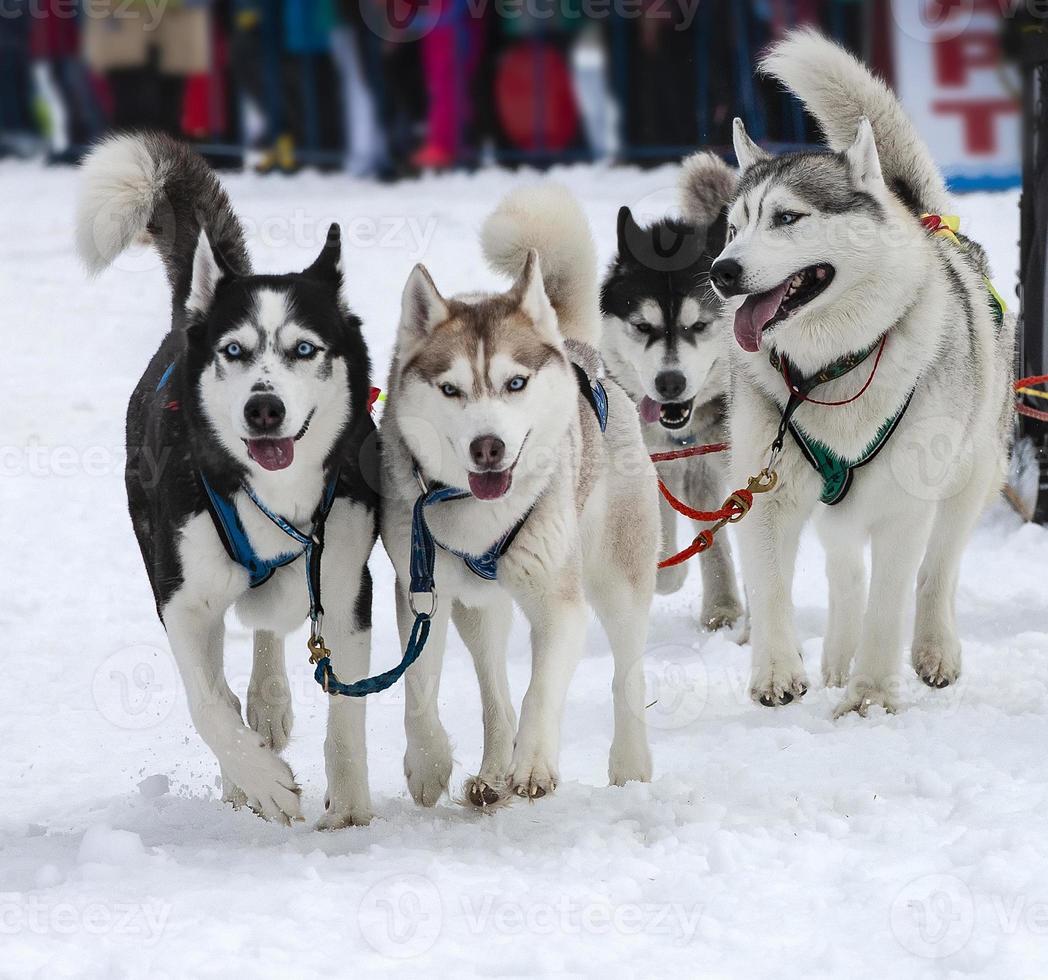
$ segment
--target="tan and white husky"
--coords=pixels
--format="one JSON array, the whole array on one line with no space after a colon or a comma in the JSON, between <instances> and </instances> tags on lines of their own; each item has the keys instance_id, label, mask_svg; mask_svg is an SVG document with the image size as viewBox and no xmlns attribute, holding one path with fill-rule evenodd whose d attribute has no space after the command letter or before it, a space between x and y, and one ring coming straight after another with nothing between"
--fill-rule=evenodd
<instances>
[{"instance_id":1,"label":"tan and white husky","mask_svg":"<svg viewBox=\"0 0 1048 980\"><path fill-rule=\"evenodd\" d=\"M590 603L606 629L614 658L614 734L608 770L612 784L651 779L651 759L645 730L642 662L659 547L658 491L634 405L624 392L606 377L594 347L600 331L596 257L586 218L569 192L550 185L520 189L506 198L485 224L481 239L490 265L516 280L506 293L442 296L424 266L415 266L406 285L381 434L383 450L383 541L397 572L397 613L404 644L413 624L412 599L425 610L435 605L427 647L406 675L406 778L415 801L432 806L447 789L452 766L451 749L436 706L448 621L453 621L475 661L483 706L484 746L479 775L467 782L466 795L472 804L484 807L512 794L536 799L553 791L559 779L560 726L569 683L585 645ZM425 508L425 522L435 541L435 595L409 597L413 512L421 488L460 488L462 496ZM517 723L506 675L506 646L515 602L532 625L532 677ZM497 576L488 579L471 570L462 556L486 556L496 548ZM606 431L602 431L600 405L606 393Z\"/></svg>"}]
</instances>

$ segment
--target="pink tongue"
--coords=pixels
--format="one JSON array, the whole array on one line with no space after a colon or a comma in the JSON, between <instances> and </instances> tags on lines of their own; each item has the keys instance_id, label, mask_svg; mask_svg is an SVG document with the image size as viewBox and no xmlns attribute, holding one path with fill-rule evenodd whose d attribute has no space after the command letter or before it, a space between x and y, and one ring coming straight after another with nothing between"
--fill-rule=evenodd
<instances>
[{"instance_id":1,"label":"pink tongue","mask_svg":"<svg viewBox=\"0 0 1048 980\"><path fill-rule=\"evenodd\" d=\"M639 413L643 422L648 423L653 423L659 420L661 413L661 405L645 395L639 406Z\"/></svg>"},{"instance_id":2,"label":"pink tongue","mask_svg":"<svg viewBox=\"0 0 1048 980\"><path fill-rule=\"evenodd\" d=\"M478 473L470 472L468 478L470 490L474 497L483 500L493 500L504 496L510 488L512 481L512 472L508 470L497 472L490 472Z\"/></svg>"},{"instance_id":3,"label":"pink tongue","mask_svg":"<svg viewBox=\"0 0 1048 980\"><path fill-rule=\"evenodd\" d=\"M294 441L291 437L281 439L258 439L248 440L247 445L249 456L263 468L272 471L284 469L292 463L294 456Z\"/></svg>"},{"instance_id":4,"label":"pink tongue","mask_svg":"<svg viewBox=\"0 0 1048 980\"><path fill-rule=\"evenodd\" d=\"M771 291L763 294L749 296L735 315L734 329L737 342L743 350L752 353L760 350L762 332L766 324L775 316L784 297L787 287L785 283Z\"/></svg>"}]
</instances>

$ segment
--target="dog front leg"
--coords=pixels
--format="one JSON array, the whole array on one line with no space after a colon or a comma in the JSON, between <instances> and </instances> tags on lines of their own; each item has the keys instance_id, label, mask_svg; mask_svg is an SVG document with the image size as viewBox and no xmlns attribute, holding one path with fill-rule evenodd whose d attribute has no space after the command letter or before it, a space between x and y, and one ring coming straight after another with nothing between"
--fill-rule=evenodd
<instances>
[{"instance_id":1,"label":"dog front leg","mask_svg":"<svg viewBox=\"0 0 1048 980\"><path fill-rule=\"evenodd\" d=\"M329 696L327 732L325 743L325 763L327 782L324 813L317 823L317 830L335 830L350 826L367 826L372 816L366 750L366 697ZM368 676L371 658L371 577L365 564L359 571L357 594L326 603L329 611L325 617L326 642L331 649L332 668L341 681L348 683Z\"/></svg>"},{"instance_id":2,"label":"dog front leg","mask_svg":"<svg viewBox=\"0 0 1048 980\"><path fill-rule=\"evenodd\" d=\"M659 507L661 534L660 560L678 552L678 533L677 529L678 515L660 493ZM658 570L656 581L656 592L661 595L673 594L682 588L687 577L687 564L683 564ZM671 492L679 493L670 485Z\"/></svg>"},{"instance_id":3,"label":"dog front leg","mask_svg":"<svg viewBox=\"0 0 1048 980\"><path fill-rule=\"evenodd\" d=\"M511 699L506 668L506 653L513 614L512 600L504 592L498 601L482 608L468 608L456 602L452 612L453 622L473 658L480 688L484 733L484 749L479 775L466 781L466 797L473 806L484 807L497 803L503 797L512 756L516 725L516 716Z\"/></svg>"},{"instance_id":4,"label":"dog front leg","mask_svg":"<svg viewBox=\"0 0 1048 980\"><path fill-rule=\"evenodd\" d=\"M930 527L931 512L908 513L899 509L890 518L881 520L871 534L871 583L859 647L845 696L834 715L838 718L854 710L864 717L871 705L880 705L891 713L897 709L905 612Z\"/></svg>"},{"instance_id":5,"label":"dog front leg","mask_svg":"<svg viewBox=\"0 0 1048 980\"><path fill-rule=\"evenodd\" d=\"M555 581L548 592L517 597L531 625L532 651L532 671L530 684L523 702L509 780L511 790L519 796L537 798L553 792L559 779L558 763L561 723L569 684L584 648L589 611L582 595L581 586L565 588Z\"/></svg>"},{"instance_id":6,"label":"dog front leg","mask_svg":"<svg viewBox=\"0 0 1048 980\"><path fill-rule=\"evenodd\" d=\"M289 684L286 672L284 639L271 632L256 629L253 639L253 664L247 694L247 720L251 728L262 736L264 741L277 753L282 753L287 744L292 730L293 714Z\"/></svg>"},{"instance_id":7,"label":"dog front leg","mask_svg":"<svg viewBox=\"0 0 1048 980\"><path fill-rule=\"evenodd\" d=\"M417 804L433 807L448 788L452 766L450 741L439 717L438 704L439 687L450 612L448 599L439 602L431 623L428 641L419 658L405 673L405 726L407 745L404 760L404 770L410 793ZM396 592L396 610L402 649L406 647L415 618L410 608L405 585L398 577Z\"/></svg>"},{"instance_id":8,"label":"dog front leg","mask_svg":"<svg viewBox=\"0 0 1048 980\"><path fill-rule=\"evenodd\" d=\"M713 546L698 559L703 583L702 606L700 616L703 627L711 631L733 626L744 613L738 593L730 540L727 534L722 532L715 537ZM712 510L720 507L725 495L722 467L701 459L690 469L687 484L688 499L698 508ZM709 525L696 525L696 532Z\"/></svg>"},{"instance_id":9,"label":"dog front leg","mask_svg":"<svg viewBox=\"0 0 1048 980\"><path fill-rule=\"evenodd\" d=\"M750 692L753 699L764 706L785 705L806 694L808 683L794 624L792 598L792 582L800 532L806 515L805 509L792 499L771 497L758 501L748 516L737 527L744 576L750 608L753 657Z\"/></svg>"},{"instance_id":10,"label":"dog front leg","mask_svg":"<svg viewBox=\"0 0 1048 980\"><path fill-rule=\"evenodd\" d=\"M260 735L243 724L237 700L230 691L222 672L221 645L221 614L200 605L181 602L177 598L164 609L163 619L186 692L190 714L197 731L218 759L227 791L234 803L242 800L257 813L267 819L286 823L301 818L300 790L288 765L270 749Z\"/></svg>"},{"instance_id":11,"label":"dog front leg","mask_svg":"<svg viewBox=\"0 0 1048 980\"><path fill-rule=\"evenodd\" d=\"M917 581L915 629L911 651L911 662L918 676L928 686L941 689L956 681L961 674L961 645L956 626L955 601L962 555L973 529L995 483L1001 479L996 459L991 455L976 459L967 483L960 491L939 503L926 554L920 568Z\"/></svg>"}]
</instances>

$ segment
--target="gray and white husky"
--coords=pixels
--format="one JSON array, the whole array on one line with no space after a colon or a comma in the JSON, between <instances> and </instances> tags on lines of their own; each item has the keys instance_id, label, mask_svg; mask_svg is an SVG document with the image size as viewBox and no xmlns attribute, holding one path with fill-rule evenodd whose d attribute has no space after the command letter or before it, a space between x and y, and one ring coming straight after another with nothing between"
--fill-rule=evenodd
<instances>
[{"instance_id":1,"label":"gray and white husky","mask_svg":"<svg viewBox=\"0 0 1048 980\"><path fill-rule=\"evenodd\" d=\"M636 402L646 443L650 452L669 452L697 445L725 442L730 332L723 301L711 290L709 269L725 243L726 213L737 183L736 173L712 153L699 153L686 160L681 175L682 220L667 217L641 228L627 205L619 209L616 252L602 287L600 300L605 320L600 349L610 372ZM671 460L660 464L659 475L672 493L699 509L718 509L728 492L728 461L723 454ZM703 584L701 623L709 630L733 624L742 613L728 536L722 533L699 561ZM677 513L662 500L662 557L677 552ZM681 589L688 567L680 565L659 570L656 590L664 595Z\"/></svg>"},{"instance_id":2,"label":"gray and white husky","mask_svg":"<svg viewBox=\"0 0 1048 980\"><path fill-rule=\"evenodd\" d=\"M847 686L837 715L876 704L893 711L898 703L905 608L916 579L916 619L911 652L916 674L933 688L952 684L962 671L954 604L962 549L984 505L1002 484L1009 446L1014 325L993 298L981 249L964 239L936 233L921 220L925 212L943 216L951 209L944 181L894 95L850 54L814 32L801 31L772 47L761 68L798 95L821 126L833 152L788 154L773 159L754 145L737 119L734 142L742 173L737 197L729 212L729 243L711 271L715 287L736 308L730 428L734 477L743 481L765 465L788 403L788 384L830 405L799 403L776 463L780 486L760 499L737 530L752 623L752 697L766 705L784 704L805 693L808 683L794 626L791 590L799 533L814 509L826 553L830 595L821 671L826 686ZM871 583L867 596L864 547L871 544Z\"/></svg>"},{"instance_id":3,"label":"gray and white husky","mask_svg":"<svg viewBox=\"0 0 1048 980\"><path fill-rule=\"evenodd\" d=\"M561 720L570 679L585 646L590 603L608 632L614 659L614 734L608 771L612 784L651 778L651 759L645 730L642 658L656 571L659 522L655 473L645 448L635 407L623 390L606 378L594 348L599 332L596 256L586 219L568 191L553 185L521 189L507 197L485 223L481 240L492 268L516 280L506 293L442 296L424 266L416 266L406 284L381 436L383 457L382 540L397 572L397 609L402 641L407 644L415 607L436 606L427 648L406 674L406 775L415 801L434 805L449 785L451 749L436 706L448 621L453 621L475 661L483 708L484 746L479 775L468 782L466 796L476 806L491 805L512 794L534 798L554 791L557 781ZM413 513L421 488L458 488L459 496L426 508L425 522L435 539L435 596L409 597ZM506 647L515 602L532 625L532 676L517 725L506 676ZM468 567L462 556L485 556L498 544L497 576L488 579ZM601 430L598 392L607 393L606 432Z\"/></svg>"}]
</instances>

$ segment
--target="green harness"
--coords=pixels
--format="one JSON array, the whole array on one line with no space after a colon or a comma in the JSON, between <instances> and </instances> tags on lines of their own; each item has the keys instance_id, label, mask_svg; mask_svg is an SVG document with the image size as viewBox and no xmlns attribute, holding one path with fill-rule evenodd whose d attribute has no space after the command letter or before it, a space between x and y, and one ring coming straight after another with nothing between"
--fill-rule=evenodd
<instances>
[{"instance_id":1,"label":"green harness","mask_svg":"<svg viewBox=\"0 0 1048 980\"><path fill-rule=\"evenodd\" d=\"M791 418L797 408L816 387L844 376L866 361L885 342L883 337L866 349L839 359L811 377L805 377L782 355L771 349L769 355L770 364L786 379L791 394L783 412L778 436L772 448L781 451L786 431L790 433L804 456L820 476L823 483L820 499L824 504L832 506L844 500L852 486L854 471L869 462L880 452L897 429L911 402L916 388L912 389L897 412L883 422L870 442L856 460L846 460L823 443L804 432ZM998 330L1003 326L1006 309L1004 301L986 278L991 312Z\"/></svg>"},{"instance_id":2,"label":"green harness","mask_svg":"<svg viewBox=\"0 0 1048 980\"><path fill-rule=\"evenodd\" d=\"M867 348L840 358L810 377L804 377L786 357L773 350L769 353L770 364L786 379L791 393L782 417L776 448L781 449L786 430L790 433L804 456L824 481L820 498L825 505L837 505L847 496L852 484L855 470L872 460L890 439L908 408L913 396L913 389L898 411L882 423L871 441L856 460L845 459L820 441L807 434L792 418L797 408L816 387L843 377L864 363L885 342L883 337Z\"/></svg>"}]
</instances>

